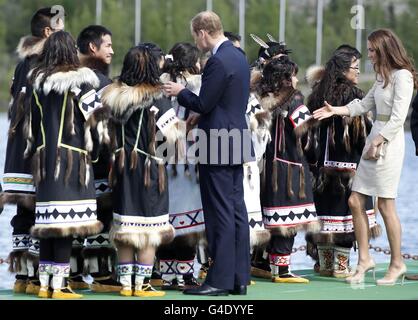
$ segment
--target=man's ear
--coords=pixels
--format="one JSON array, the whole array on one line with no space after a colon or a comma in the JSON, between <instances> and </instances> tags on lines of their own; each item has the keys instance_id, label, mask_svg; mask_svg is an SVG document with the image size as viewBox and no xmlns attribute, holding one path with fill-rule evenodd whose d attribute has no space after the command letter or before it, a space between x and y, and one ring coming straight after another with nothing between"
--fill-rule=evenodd
<instances>
[{"instance_id":1,"label":"man's ear","mask_svg":"<svg viewBox=\"0 0 418 320\"><path fill-rule=\"evenodd\" d=\"M95 44L91 42L89 44L89 49L91 53L95 54L97 52L97 48Z\"/></svg>"},{"instance_id":2,"label":"man's ear","mask_svg":"<svg viewBox=\"0 0 418 320\"><path fill-rule=\"evenodd\" d=\"M45 27L43 30L43 34L44 38L48 38L51 34L52 36L53 30L49 27Z\"/></svg>"}]
</instances>

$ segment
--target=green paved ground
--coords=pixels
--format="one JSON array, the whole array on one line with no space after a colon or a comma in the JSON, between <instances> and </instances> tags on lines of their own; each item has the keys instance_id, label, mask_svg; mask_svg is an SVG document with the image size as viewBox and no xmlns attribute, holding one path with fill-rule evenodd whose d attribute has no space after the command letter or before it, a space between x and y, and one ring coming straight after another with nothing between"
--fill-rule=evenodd
<instances>
[{"instance_id":1,"label":"green paved ground","mask_svg":"<svg viewBox=\"0 0 418 320\"><path fill-rule=\"evenodd\" d=\"M403 287L399 284L389 287L376 286L371 272L367 275L365 284L352 287L344 282L344 280L317 276L312 270L301 270L294 273L305 276L310 280L310 284L276 284L266 280L255 278L256 284L249 287L247 296L208 297L185 296L180 292L167 292L166 296L161 298L128 298L122 297L116 294L94 294L88 291L81 291L84 295L84 300L125 300L123 299L137 300L150 299L155 300L159 299L164 300L238 300L318 300L414 300L418 300L418 281L411 281L405 280ZM12 290L4 290L0 292L0 300L23 300L38 299L34 296L30 296L22 294L13 295ZM408 262L408 273L418 274L418 261ZM383 277L386 269L386 265L379 264L376 270L377 279Z\"/></svg>"}]
</instances>

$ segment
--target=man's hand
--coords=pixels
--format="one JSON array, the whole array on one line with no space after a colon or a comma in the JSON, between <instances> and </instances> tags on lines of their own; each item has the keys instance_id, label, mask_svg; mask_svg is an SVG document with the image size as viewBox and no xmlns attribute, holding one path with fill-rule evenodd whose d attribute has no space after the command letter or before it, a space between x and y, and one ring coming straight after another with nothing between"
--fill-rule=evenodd
<instances>
[{"instance_id":1,"label":"man's hand","mask_svg":"<svg viewBox=\"0 0 418 320\"><path fill-rule=\"evenodd\" d=\"M190 113L190 114L186 121L186 131L187 133L194 128L199 121L200 119L200 115L196 113Z\"/></svg>"},{"instance_id":2,"label":"man's hand","mask_svg":"<svg viewBox=\"0 0 418 320\"><path fill-rule=\"evenodd\" d=\"M185 88L183 85L173 82L169 81L163 85L163 89L167 96L176 96Z\"/></svg>"}]
</instances>

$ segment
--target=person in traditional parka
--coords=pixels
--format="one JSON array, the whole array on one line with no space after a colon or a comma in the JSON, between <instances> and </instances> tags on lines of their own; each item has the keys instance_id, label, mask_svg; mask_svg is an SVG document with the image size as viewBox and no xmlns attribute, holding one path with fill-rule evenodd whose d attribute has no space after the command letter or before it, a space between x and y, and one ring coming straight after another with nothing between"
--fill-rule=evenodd
<instances>
[{"instance_id":1,"label":"person in traditional parka","mask_svg":"<svg viewBox=\"0 0 418 320\"><path fill-rule=\"evenodd\" d=\"M16 50L20 61L15 70L11 90L11 100L8 114L10 122L3 179L3 192L0 196L0 206L5 203L16 204L17 211L11 221L13 228L12 237L13 248L9 255L10 265L9 272L17 272L14 287L14 293L38 294L40 287L37 272L39 260L39 241L30 235L30 229L35 221L35 190L30 163L24 156L26 145L25 135L29 124L25 120L25 115L28 111L31 94L31 90L27 80L27 75L41 53L46 39L55 32L64 28L64 23L62 19L57 19L53 27L51 21L56 14L52 12L51 7L38 9L31 19L31 35L23 37L20 41Z\"/></svg>"},{"instance_id":2,"label":"person in traditional parka","mask_svg":"<svg viewBox=\"0 0 418 320\"><path fill-rule=\"evenodd\" d=\"M371 123L366 114L354 118L344 117L334 117L321 123L308 133L317 147L317 157L314 171L315 184L314 191L315 205L321 225L321 232L307 236L317 248L320 275L342 278L350 276L349 262L351 249L355 240L353 220L348 204L348 199L351 193L351 183L361 156L364 145L371 128ZM317 109L322 107L325 100L334 105L344 105L355 99L363 99L364 93L356 86L358 83L360 51L348 45L341 45L323 67L306 74L308 79L317 79L312 92L308 98L307 106L312 113ZM380 227L376 221L372 197L367 197L365 210L368 218L371 236L375 237L380 234Z\"/></svg>"},{"instance_id":3,"label":"person in traditional parka","mask_svg":"<svg viewBox=\"0 0 418 320\"><path fill-rule=\"evenodd\" d=\"M174 242L159 248L158 254L163 282L162 290L177 289L181 290L187 287L200 285L194 277L194 270L197 245L200 239L204 237L204 220L198 176L198 167L195 159L189 156L188 151L191 144L186 142L186 137L197 122L198 114L179 105L176 98L172 98L172 105L179 120L178 127L183 133L184 139L179 139L176 144L176 152L172 162L168 167L169 207L170 221L176 231ZM201 85L201 80L199 58L199 49L190 43L176 43L169 52L163 70L161 78L162 82L173 81L181 83L195 93L199 93Z\"/></svg>"},{"instance_id":4,"label":"person in traditional parka","mask_svg":"<svg viewBox=\"0 0 418 320\"><path fill-rule=\"evenodd\" d=\"M113 215L113 210L111 190L108 181L111 159L111 150L105 145L100 145L98 161L93 164L94 177L97 203L97 211L98 219L102 222L104 227L101 233L87 238L82 253L82 260L78 255L75 273L80 278L82 267L84 273L90 274L94 280L90 287L93 292L119 292L121 288L120 284L111 276L115 273L116 259L116 252L109 240L109 232ZM105 27L100 25L92 25L83 29L80 33L77 39L77 44L81 64L93 70L100 81L100 85L97 89L99 98L106 87L112 83L109 77L109 69L114 53L112 46L112 32ZM84 264L81 263L84 258Z\"/></svg>"},{"instance_id":5,"label":"person in traditional parka","mask_svg":"<svg viewBox=\"0 0 418 320\"><path fill-rule=\"evenodd\" d=\"M102 105L95 89L99 86L99 80L91 69L80 66L75 41L68 32L59 31L50 36L46 42L37 66L29 74L31 84L33 88L33 96L29 115L30 123L28 137L28 154L31 158L36 192L35 224L30 231L32 235L40 239L40 251L39 274L41 286L38 296L42 298L71 299L83 297L72 291L68 284L71 249L74 236L85 237L99 233L104 225L97 219L97 207L95 195L92 164L92 156L94 160L98 156L92 153L94 145L105 138L104 134L94 134L108 116L108 112Z\"/></svg>"},{"instance_id":6,"label":"person in traditional parka","mask_svg":"<svg viewBox=\"0 0 418 320\"><path fill-rule=\"evenodd\" d=\"M267 250L269 256L273 282L280 283L306 283L310 281L294 274L290 270L290 260L295 236L298 230L317 231L319 227L314 203L309 166L304 154L303 147L306 143L304 138L309 124L313 119L303 101L303 95L296 89L297 81L296 75L298 70L298 66L285 55L270 61L263 69L263 76L256 86L257 97L262 107L271 113L272 123L270 128L271 142L267 144L264 165L261 176L261 199L264 226L271 231L271 237Z\"/></svg>"},{"instance_id":7,"label":"person in traditional parka","mask_svg":"<svg viewBox=\"0 0 418 320\"><path fill-rule=\"evenodd\" d=\"M112 184L114 212L110 238L117 248L118 260L117 270L122 287L120 294L124 296L137 296L141 297L162 296L164 292L155 290L150 283L156 251L159 245L171 242L174 236L174 230L169 221L167 177L164 155L157 153L163 135L168 140L162 144L174 145L177 138L176 116L169 99L164 98L159 77L160 73L157 60L151 52L152 48L149 44L141 44L129 50L125 57L120 77L103 91L102 102L112 110L114 160L109 178Z\"/></svg>"},{"instance_id":8,"label":"person in traditional parka","mask_svg":"<svg viewBox=\"0 0 418 320\"><path fill-rule=\"evenodd\" d=\"M251 275L257 277L271 279L272 275L266 247L270 238L270 232L264 228L260 198L260 170L263 166L263 161L266 145L270 140L269 127L271 124L271 113L261 107L256 95L256 86L262 76L262 72L265 65L273 59L289 55L292 51L287 47L285 43L276 41L272 36L268 34L269 41L265 42L258 36L251 34L251 36L256 43L260 45L257 60L252 64L251 75L251 91L247 109L247 116L252 133L254 150L256 155L257 161L244 165L244 169L248 172L244 175L244 193L247 210L249 215L250 237L252 251L251 268Z\"/></svg>"}]
</instances>

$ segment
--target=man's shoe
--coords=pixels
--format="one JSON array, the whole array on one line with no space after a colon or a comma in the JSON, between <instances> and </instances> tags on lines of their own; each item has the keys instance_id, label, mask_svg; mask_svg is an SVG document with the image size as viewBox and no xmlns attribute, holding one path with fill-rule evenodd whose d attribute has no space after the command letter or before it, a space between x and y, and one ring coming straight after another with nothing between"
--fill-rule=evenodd
<instances>
[{"instance_id":1,"label":"man's shoe","mask_svg":"<svg viewBox=\"0 0 418 320\"><path fill-rule=\"evenodd\" d=\"M235 286L234 289L229 291L230 294L235 295L246 295L247 293L247 286L245 285L237 285L239 286Z\"/></svg>"},{"instance_id":2,"label":"man's shoe","mask_svg":"<svg viewBox=\"0 0 418 320\"><path fill-rule=\"evenodd\" d=\"M229 291L225 289L220 289L212 287L211 286L207 284L203 284L203 285L197 288L186 289L182 292L185 294L192 295L198 295L217 296L227 296L229 293Z\"/></svg>"}]
</instances>

